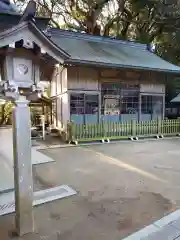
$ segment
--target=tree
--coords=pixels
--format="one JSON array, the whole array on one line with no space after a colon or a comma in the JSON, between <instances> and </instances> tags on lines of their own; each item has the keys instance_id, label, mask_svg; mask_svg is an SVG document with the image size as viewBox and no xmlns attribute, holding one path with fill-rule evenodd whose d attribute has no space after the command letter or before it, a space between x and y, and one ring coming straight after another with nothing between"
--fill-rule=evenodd
<instances>
[{"instance_id":1,"label":"tree","mask_svg":"<svg viewBox=\"0 0 180 240\"><path fill-rule=\"evenodd\" d=\"M75 29L82 32L87 32L91 34L99 35L101 30L101 23L103 11L106 9L109 11L111 6L111 14L113 11L112 6L114 0L60 0L56 1L52 0L49 1L45 0L38 0L38 10L39 14L44 14L44 15L52 18L51 23L53 25L56 27L60 27L60 23L64 22L64 27L70 29ZM123 0L119 0L120 2L122 1L123 3Z\"/></svg>"},{"instance_id":2,"label":"tree","mask_svg":"<svg viewBox=\"0 0 180 240\"><path fill-rule=\"evenodd\" d=\"M144 43L159 42L160 37L162 37L164 31L169 33L175 30L179 25L180 14L179 7L180 6L179 1L175 0L102 0L37 0L38 10L38 15L52 18L50 24L58 28L65 28L88 33L95 35L113 36L124 39L137 40ZM21 10L27 0L14 0Z\"/></svg>"},{"instance_id":3,"label":"tree","mask_svg":"<svg viewBox=\"0 0 180 240\"><path fill-rule=\"evenodd\" d=\"M1 120L1 124L0 122L1 126L3 124L11 124L11 120L12 114L13 103L9 101L7 102L6 103L2 105Z\"/></svg>"},{"instance_id":4,"label":"tree","mask_svg":"<svg viewBox=\"0 0 180 240\"><path fill-rule=\"evenodd\" d=\"M38 14L41 15L50 17L52 25L59 28L63 22L63 27L96 35L112 35L121 38L138 40L149 43L153 41L163 33L164 29L172 30L179 24L178 20L180 16L179 9L179 4L174 1L162 0L56 0L38 0Z\"/></svg>"}]
</instances>

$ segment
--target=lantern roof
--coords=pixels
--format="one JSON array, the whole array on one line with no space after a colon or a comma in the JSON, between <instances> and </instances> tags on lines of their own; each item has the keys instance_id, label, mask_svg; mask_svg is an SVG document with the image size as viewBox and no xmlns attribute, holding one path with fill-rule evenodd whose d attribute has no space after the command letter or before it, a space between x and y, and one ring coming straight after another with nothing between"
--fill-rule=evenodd
<instances>
[{"instance_id":1,"label":"lantern roof","mask_svg":"<svg viewBox=\"0 0 180 240\"><path fill-rule=\"evenodd\" d=\"M44 54L48 53L47 54L60 63L64 63L64 59L69 58L69 54L67 53L53 42L45 33L38 28L34 22L30 21L26 21L22 22L17 25L7 29L0 33L0 48L5 47L12 44L22 40L25 42L31 42L37 45L42 49Z\"/></svg>"}]
</instances>

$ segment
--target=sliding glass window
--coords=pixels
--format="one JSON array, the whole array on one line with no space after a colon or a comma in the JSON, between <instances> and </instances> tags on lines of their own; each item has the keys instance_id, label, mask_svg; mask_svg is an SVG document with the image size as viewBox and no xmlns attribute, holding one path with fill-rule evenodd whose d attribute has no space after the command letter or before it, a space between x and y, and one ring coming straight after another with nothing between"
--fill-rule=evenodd
<instances>
[{"instance_id":1,"label":"sliding glass window","mask_svg":"<svg viewBox=\"0 0 180 240\"><path fill-rule=\"evenodd\" d=\"M92 123L97 123L98 121L98 115L99 109L98 111L99 99L99 95L97 94L76 93L71 93L73 94L70 94L70 110L71 120L79 124Z\"/></svg>"}]
</instances>

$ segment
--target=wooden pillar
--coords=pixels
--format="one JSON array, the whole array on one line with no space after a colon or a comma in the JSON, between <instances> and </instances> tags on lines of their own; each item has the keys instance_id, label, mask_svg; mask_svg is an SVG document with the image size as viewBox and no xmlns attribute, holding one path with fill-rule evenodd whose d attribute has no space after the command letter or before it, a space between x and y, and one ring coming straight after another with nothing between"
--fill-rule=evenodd
<instances>
[{"instance_id":1,"label":"wooden pillar","mask_svg":"<svg viewBox=\"0 0 180 240\"><path fill-rule=\"evenodd\" d=\"M43 99L42 102L42 115L45 115L45 109Z\"/></svg>"},{"instance_id":2,"label":"wooden pillar","mask_svg":"<svg viewBox=\"0 0 180 240\"><path fill-rule=\"evenodd\" d=\"M139 93L139 97L138 110L138 120L139 122L142 121L142 111L141 107L142 103L142 97L141 93Z\"/></svg>"},{"instance_id":3,"label":"wooden pillar","mask_svg":"<svg viewBox=\"0 0 180 240\"><path fill-rule=\"evenodd\" d=\"M50 104L50 108L49 106L50 110L49 108L50 114L50 123L52 126L53 120L53 115L52 102Z\"/></svg>"},{"instance_id":4,"label":"wooden pillar","mask_svg":"<svg viewBox=\"0 0 180 240\"><path fill-rule=\"evenodd\" d=\"M162 119L166 118L165 117L165 93L163 96L163 101L162 106L163 104L162 109Z\"/></svg>"},{"instance_id":5,"label":"wooden pillar","mask_svg":"<svg viewBox=\"0 0 180 240\"><path fill-rule=\"evenodd\" d=\"M62 70L61 68L61 115L62 127L65 128L66 128L68 121L70 121L70 107L68 94L67 89L68 91L68 87L67 80L68 82L67 75L67 68L63 68Z\"/></svg>"},{"instance_id":6,"label":"wooden pillar","mask_svg":"<svg viewBox=\"0 0 180 240\"><path fill-rule=\"evenodd\" d=\"M51 105L51 121L52 121L51 123L53 127L56 127L57 125L57 96L56 98L57 94L57 79L59 75L58 71L58 67L57 66L54 70L51 83L51 97L53 97L53 104L55 105Z\"/></svg>"}]
</instances>

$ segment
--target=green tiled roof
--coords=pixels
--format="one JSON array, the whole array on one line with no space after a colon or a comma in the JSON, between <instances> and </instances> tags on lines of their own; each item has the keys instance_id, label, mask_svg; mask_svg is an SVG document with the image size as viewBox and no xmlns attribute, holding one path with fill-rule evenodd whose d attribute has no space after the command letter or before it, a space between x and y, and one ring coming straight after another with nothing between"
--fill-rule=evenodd
<instances>
[{"instance_id":1,"label":"green tiled roof","mask_svg":"<svg viewBox=\"0 0 180 240\"><path fill-rule=\"evenodd\" d=\"M145 69L161 71L168 72L180 72L180 67L174 65L164 60L148 50L147 49L147 45L143 44L136 43L128 41L123 41L105 37L98 37L86 34L63 30L55 29L49 29L47 33L51 36L51 40L55 42L58 46L69 54L70 58L66 62L72 63L93 65L102 66L115 67L120 68L124 67L129 68Z\"/></svg>"}]
</instances>

